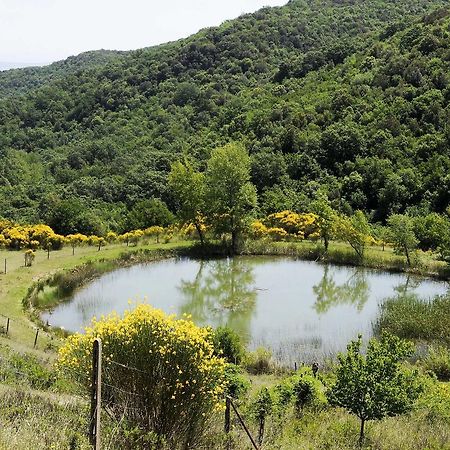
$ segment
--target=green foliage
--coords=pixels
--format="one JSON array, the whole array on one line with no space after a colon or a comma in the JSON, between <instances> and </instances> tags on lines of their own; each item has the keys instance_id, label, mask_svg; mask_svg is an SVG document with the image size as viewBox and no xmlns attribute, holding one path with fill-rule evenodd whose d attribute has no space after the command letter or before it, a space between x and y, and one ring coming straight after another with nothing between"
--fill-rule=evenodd
<instances>
[{"instance_id":1,"label":"green foliage","mask_svg":"<svg viewBox=\"0 0 450 450\"><path fill-rule=\"evenodd\" d=\"M448 313L450 306L450 298L448 295L442 296L438 296L428 301L424 301L413 295L409 295L399 298L392 298L385 301L380 305L380 313L376 325L376 329L378 333L385 331L396 335L401 338L419 340L423 340L429 342L434 342L450 346L450 316Z\"/></svg>"},{"instance_id":2,"label":"green foliage","mask_svg":"<svg viewBox=\"0 0 450 450\"><path fill-rule=\"evenodd\" d=\"M318 216L318 223L321 237L324 243L325 251L328 251L329 242L335 233L337 217L336 212L332 207L327 195L323 192L319 191L316 196L316 197L311 203L310 207L312 212Z\"/></svg>"},{"instance_id":3,"label":"green foliage","mask_svg":"<svg viewBox=\"0 0 450 450\"><path fill-rule=\"evenodd\" d=\"M328 192L334 206L347 215L359 208L383 223L389 215L419 206L442 214L449 202L449 170L447 112L449 82L448 37L448 12L444 9L430 16L437 8L447 5L445 0L354 1L348 2L295 0L280 8L265 8L177 42L131 52L89 52L46 67L0 72L0 209L6 217L31 223L47 222L60 234L78 233L101 235L108 229L118 231L123 225L121 220L139 201L159 197L173 211L177 205L166 179L172 163L187 154L202 171L213 149L233 140L243 142L251 155L251 178L262 196L261 206L265 215L284 209L304 208L319 188Z\"/></svg>"},{"instance_id":4,"label":"green foliage","mask_svg":"<svg viewBox=\"0 0 450 450\"><path fill-rule=\"evenodd\" d=\"M231 364L239 365L245 357L245 349L238 334L235 331L228 327L219 327L213 331L213 341L215 354L226 359Z\"/></svg>"},{"instance_id":5,"label":"green foliage","mask_svg":"<svg viewBox=\"0 0 450 450\"><path fill-rule=\"evenodd\" d=\"M358 417L361 422L360 441L361 445L364 438L364 425L367 420L379 420L387 416L392 416L403 414L411 409L421 390L417 374L402 368L399 362L412 355L415 346L392 335L384 334L380 340L370 339L365 356L361 352L362 341L361 337L347 345L347 353L338 355L339 365L336 370L336 381L327 394L330 404L344 408Z\"/></svg>"},{"instance_id":6,"label":"green foliage","mask_svg":"<svg viewBox=\"0 0 450 450\"><path fill-rule=\"evenodd\" d=\"M262 347L258 347L255 351L247 352L247 354L244 363L245 367L248 372L256 375L270 373L272 369L271 359L272 355L270 351Z\"/></svg>"},{"instance_id":7,"label":"green foliage","mask_svg":"<svg viewBox=\"0 0 450 450\"><path fill-rule=\"evenodd\" d=\"M411 257L411 252L416 248L418 241L414 232L414 223L412 219L406 215L401 215L398 214L388 217L389 236L394 246L394 250L399 254L405 255L409 266L412 264Z\"/></svg>"},{"instance_id":8,"label":"green foliage","mask_svg":"<svg viewBox=\"0 0 450 450\"><path fill-rule=\"evenodd\" d=\"M243 371L240 367L234 364L227 364L225 368L226 395L236 399L242 398L246 394L250 387L250 383L246 377L244 376Z\"/></svg>"},{"instance_id":9,"label":"green foliage","mask_svg":"<svg viewBox=\"0 0 450 450\"><path fill-rule=\"evenodd\" d=\"M317 395L315 391L315 383L313 377L303 376L298 378L293 387L293 392L295 400L295 406L298 412L301 412L305 406L307 406L313 403Z\"/></svg>"},{"instance_id":10,"label":"green foliage","mask_svg":"<svg viewBox=\"0 0 450 450\"><path fill-rule=\"evenodd\" d=\"M242 145L236 142L214 150L208 162L206 177L208 214L217 234L226 233L231 233L231 249L233 253L237 252L242 233L247 225L247 220L256 206L256 189L250 181L250 159L248 153Z\"/></svg>"},{"instance_id":11,"label":"green foliage","mask_svg":"<svg viewBox=\"0 0 450 450\"><path fill-rule=\"evenodd\" d=\"M362 260L364 256L365 247L370 237L371 229L366 216L362 211L357 211L349 218L342 216L338 218L336 235L341 239L349 243L350 245L355 251L359 259Z\"/></svg>"},{"instance_id":12,"label":"green foliage","mask_svg":"<svg viewBox=\"0 0 450 450\"><path fill-rule=\"evenodd\" d=\"M160 226L165 227L173 223L174 219L174 215L169 210L164 202L159 199L142 200L135 204L128 214L126 220L124 230L132 230L145 229L154 226Z\"/></svg>"},{"instance_id":13,"label":"green foliage","mask_svg":"<svg viewBox=\"0 0 450 450\"><path fill-rule=\"evenodd\" d=\"M422 363L426 370L433 372L436 376L438 380L443 381L450 381L450 348L443 346L432 346L429 350L429 352L422 362Z\"/></svg>"},{"instance_id":14,"label":"green foliage","mask_svg":"<svg viewBox=\"0 0 450 450\"><path fill-rule=\"evenodd\" d=\"M205 178L203 173L195 171L191 164L187 163L183 164L180 161L172 165L168 180L171 189L176 202L178 215L184 224L192 223L195 227L202 245L204 241L202 226L202 219L205 209Z\"/></svg>"}]
</instances>

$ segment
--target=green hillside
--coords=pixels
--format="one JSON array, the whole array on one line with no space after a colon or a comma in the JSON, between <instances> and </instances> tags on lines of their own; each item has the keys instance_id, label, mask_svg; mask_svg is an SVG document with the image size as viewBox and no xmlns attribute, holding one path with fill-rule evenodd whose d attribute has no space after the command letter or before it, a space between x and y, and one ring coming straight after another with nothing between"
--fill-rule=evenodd
<instances>
[{"instance_id":1,"label":"green hillside","mask_svg":"<svg viewBox=\"0 0 450 450\"><path fill-rule=\"evenodd\" d=\"M320 186L327 190L336 207L346 213L358 208L372 213L375 220L383 220L390 214L410 207L422 212L445 210L450 198L449 116L450 14L443 7L447 1L405 0L398 1L364 0L293 0L283 8L267 8L177 42L131 52L111 53L94 52L46 67L0 72L0 216L31 222L45 221L55 226L66 214L79 217L76 231L99 232L107 228L121 229L127 212L141 199L160 198L172 208L173 200L166 182L171 162L183 156L192 158L201 168L213 148L231 140L242 140L252 155L253 180L259 189L261 211L267 213L286 208L305 210L311 194Z\"/></svg>"}]
</instances>

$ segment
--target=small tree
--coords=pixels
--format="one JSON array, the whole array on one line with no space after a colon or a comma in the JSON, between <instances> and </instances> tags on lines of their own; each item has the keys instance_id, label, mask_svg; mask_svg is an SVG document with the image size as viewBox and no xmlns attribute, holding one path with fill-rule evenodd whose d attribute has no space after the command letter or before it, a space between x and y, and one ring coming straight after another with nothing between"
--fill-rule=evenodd
<instances>
[{"instance_id":1,"label":"small tree","mask_svg":"<svg viewBox=\"0 0 450 450\"><path fill-rule=\"evenodd\" d=\"M35 258L35 252L31 249L29 249L25 251L24 258L24 263L25 267L31 267L33 262Z\"/></svg>"},{"instance_id":2,"label":"small tree","mask_svg":"<svg viewBox=\"0 0 450 450\"><path fill-rule=\"evenodd\" d=\"M394 246L394 251L399 254L404 254L407 260L408 266L411 266L411 252L417 247L418 241L414 232L414 223L412 218L406 215L395 214L388 218L389 234Z\"/></svg>"},{"instance_id":3,"label":"small tree","mask_svg":"<svg viewBox=\"0 0 450 450\"><path fill-rule=\"evenodd\" d=\"M359 442L361 447L364 440L364 427L367 420L379 420L387 416L395 416L409 411L421 391L421 387L416 372L408 372L402 368L400 362L411 355L414 350L414 345L389 334L384 334L380 340L372 339L369 342L366 355L361 354L361 336L355 341L350 342L347 347L347 353L338 355L339 365L337 369L337 381L327 393L330 404L345 408L360 419L360 433Z\"/></svg>"},{"instance_id":4,"label":"small tree","mask_svg":"<svg viewBox=\"0 0 450 450\"><path fill-rule=\"evenodd\" d=\"M176 204L179 217L184 224L192 223L195 227L202 246L204 243L204 236L202 218L204 216L205 200L205 177L203 173L197 172L187 161L185 164L178 162L172 165L168 180L170 188L172 189Z\"/></svg>"},{"instance_id":5,"label":"small tree","mask_svg":"<svg viewBox=\"0 0 450 450\"><path fill-rule=\"evenodd\" d=\"M362 211L356 211L354 215L350 218L344 216L339 218L337 227L338 229L338 234L341 239L349 243L356 253L359 259L362 260L364 256L364 253L367 241L370 235L371 229L366 217Z\"/></svg>"},{"instance_id":6,"label":"small tree","mask_svg":"<svg viewBox=\"0 0 450 450\"><path fill-rule=\"evenodd\" d=\"M337 216L334 210L331 205L327 195L321 191L318 191L315 199L311 203L311 208L312 212L318 216L317 223L319 227L319 232L320 236L324 243L325 251L328 251L329 242L331 239L335 230Z\"/></svg>"},{"instance_id":7,"label":"small tree","mask_svg":"<svg viewBox=\"0 0 450 450\"><path fill-rule=\"evenodd\" d=\"M71 245L72 249L72 255L74 255L75 251L75 247L80 246L88 242L88 237L82 234L78 233L77 234L73 234L66 236L66 241Z\"/></svg>"},{"instance_id":8,"label":"small tree","mask_svg":"<svg viewBox=\"0 0 450 450\"><path fill-rule=\"evenodd\" d=\"M267 416L272 413L273 405L273 401L269 391L265 386L258 391L256 398L251 406L252 411L253 415L259 424L258 439L259 444L262 445L264 435L265 423Z\"/></svg>"}]
</instances>

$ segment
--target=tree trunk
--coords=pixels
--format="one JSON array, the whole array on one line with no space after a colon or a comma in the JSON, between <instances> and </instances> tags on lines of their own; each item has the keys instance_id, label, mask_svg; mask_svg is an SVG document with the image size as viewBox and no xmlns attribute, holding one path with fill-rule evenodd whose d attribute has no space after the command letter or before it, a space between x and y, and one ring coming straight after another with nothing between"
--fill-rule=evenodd
<instances>
[{"instance_id":1,"label":"tree trunk","mask_svg":"<svg viewBox=\"0 0 450 450\"><path fill-rule=\"evenodd\" d=\"M261 447L263 441L265 424L265 418L263 417L261 417L259 423L258 442Z\"/></svg>"},{"instance_id":2,"label":"tree trunk","mask_svg":"<svg viewBox=\"0 0 450 450\"><path fill-rule=\"evenodd\" d=\"M200 224L196 223L195 222L195 227L197 231L200 241L202 247L204 244L204 239L203 232L202 232Z\"/></svg>"},{"instance_id":3,"label":"tree trunk","mask_svg":"<svg viewBox=\"0 0 450 450\"><path fill-rule=\"evenodd\" d=\"M50 257L50 247L48 247L47 250L47 259L51 258Z\"/></svg>"},{"instance_id":4,"label":"tree trunk","mask_svg":"<svg viewBox=\"0 0 450 450\"><path fill-rule=\"evenodd\" d=\"M232 250L232 255L235 255L237 252L237 234L236 230L233 230L231 234L232 240L232 246L231 244Z\"/></svg>"},{"instance_id":5,"label":"tree trunk","mask_svg":"<svg viewBox=\"0 0 450 450\"><path fill-rule=\"evenodd\" d=\"M361 419L360 431L359 442L359 447L362 448L364 441L364 431L365 419Z\"/></svg>"},{"instance_id":6,"label":"tree trunk","mask_svg":"<svg viewBox=\"0 0 450 450\"><path fill-rule=\"evenodd\" d=\"M407 260L407 263L410 268L411 265L410 256L409 251L407 247L405 247L405 252Z\"/></svg>"}]
</instances>

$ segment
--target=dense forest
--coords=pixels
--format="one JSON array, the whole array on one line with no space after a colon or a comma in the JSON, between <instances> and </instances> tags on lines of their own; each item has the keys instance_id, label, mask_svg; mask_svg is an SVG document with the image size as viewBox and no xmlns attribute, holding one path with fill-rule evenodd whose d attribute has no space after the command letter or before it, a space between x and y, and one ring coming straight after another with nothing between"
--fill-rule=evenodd
<instances>
[{"instance_id":1,"label":"dense forest","mask_svg":"<svg viewBox=\"0 0 450 450\"><path fill-rule=\"evenodd\" d=\"M450 11L442 0L292 0L284 7L263 9L180 41L130 52L92 52L44 67L0 72L0 217L31 223L46 222L59 233L81 232L102 235L106 230L123 231L145 201L163 202L173 211L176 204L167 182L172 162L185 158L202 171L213 149L231 141L241 141L251 154L252 181L257 187L261 215L288 209L299 212L306 211L316 190L326 191L336 209L347 214L359 209L367 212L372 220L384 222L390 214L408 212L412 215L446 211L450 198Z\"/></svg>"}]
</instances>

